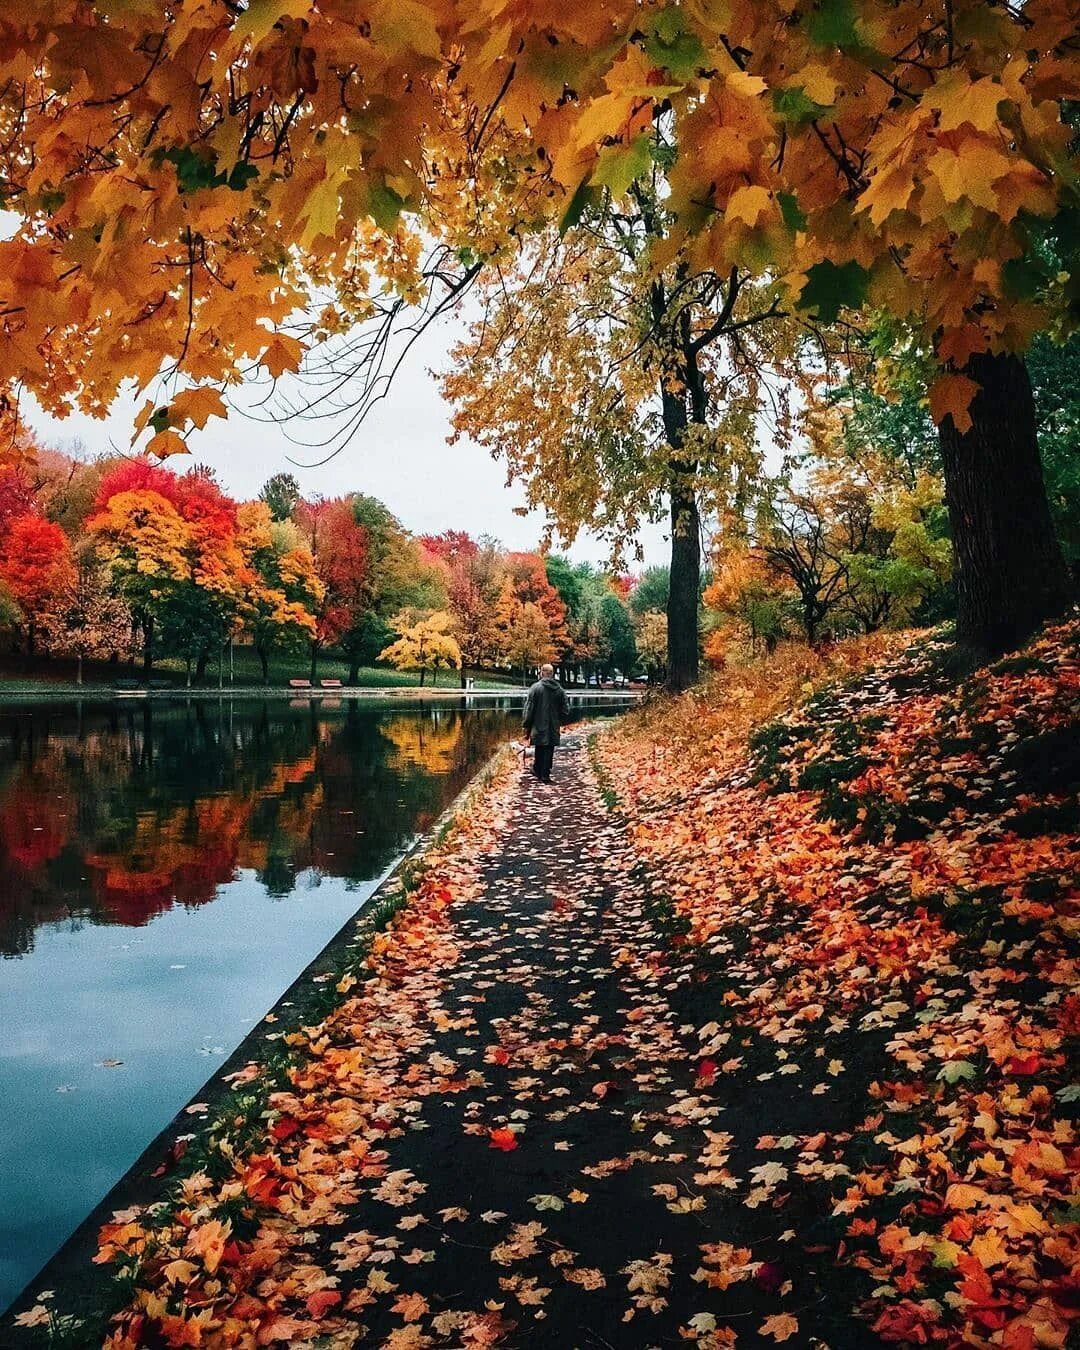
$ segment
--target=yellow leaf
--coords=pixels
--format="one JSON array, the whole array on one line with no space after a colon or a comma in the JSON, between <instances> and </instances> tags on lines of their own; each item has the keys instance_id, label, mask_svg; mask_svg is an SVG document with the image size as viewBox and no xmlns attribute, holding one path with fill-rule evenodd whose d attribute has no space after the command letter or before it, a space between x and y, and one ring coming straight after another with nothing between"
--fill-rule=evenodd
<instances>
[{"instance_id":1,"label":"yellow leaf","mask_svg":"<svg viewBox=\"0 0 1080 1350\"><path fill-rule=\"evenodd\" d=\"M241 14L233 28L234 36L240 39L250 38L253 44L259 43L268 35L279 20L286 17L298 18L307 15L311 7L310 0L250 0L247 9Z\"/></svg>"},{"instance_id":2,"label":"yellow leaf","mask_svg":"<svg viewBox=\"0 0 1080 1350\"><path fill-rule=\"evenodd\" d=\"M869 185L859 198L859 206L870 210L871 219L875 225L881 225L893 211L907 208L915 187L912 167L908 164L876 173Z\"/></svg>"},{"instance_id":3,"label":"yellow leaf","mask_svg":"<svg viewBox=\"0 0 1080 1350\"><path fill-rule=\"evenodd\" d=\"M971 81L962 75L942 79L924 98L925 105L939 110L939 125L943 131L952 130L966 123L981 131L992 131L996 129L998 104L1006 97L1006 91L1001 85L988 78Z\"/></svg>"},{"instance_id":4,"label":"yellow leaf","mask_svg":"<svg viewBox=\"0 0 1080 1350\"><path fill-rule=\"evenodd\" d=\"M755 228L759 223L761 217L772 209L772 197L767 188L760 186L744 186L735 190L729 199L725 211L725 219L729 221L742 220L751 228Z\"/></svg>"},{"instance_id":5,"label":"yellow leaf","mask_svg":"<svg viewBox=\"0 0 1080 1350\"><path fill-rule=\"evenodd\" d=\"M422 56L436 58L440 56L442 45L431 8L414 0L377 0L371 11L372 40L381 48L386 48L393 52L410 50Z\"/></svg>"},{"instance_id":6,"label":"yellow leaf","mask_svg":"<svg viewBox=\"0 0 1080 1350\"><path fill-rule=\"evenodd\" d=\"M319 236L325 235L332 239L335 234L339 216L339 183L338 176L321 180L308 196L301 216L306 222L300 241L302 247L308 248Z\"/></svg>"},{"instance_id":7,"label":"yellow leaf","mask_svg":"<svg viewBox=\"0 0 1080 1350\"><path fill-rule=\"evenodd\" d=\"M948 1187L945 1196L945 1204L947 1208L961 1210L973 1209L987 1202L989 1197L986 1191L979 1187L965 1183L954 1183ZM964 378L962 377L945 377L949 378Z\"/></svg>"},{"instance_id":8,"label":"yellow leaf","mask_svg":"<svg viewBox=\"0 0 1080 1350\"><path fill-rule=\"evenodd\" d=\"M971 429L972 421L969 411L970 404L979 390L979 384L962 374L946 374L939 377L929 390L929 401L931 414L936 424L940 425L946 416L951 416L958 433L962 435Z\"/></svg>"},{"instance_id":9,"label":"yellow leaf","mask_svg":"<svg viewBox=\"0 0 1080 1350\"><path fill-rule=\"evenodd\" d=\"M156 406L153 400L147 400L134 419L134 426L131 442L133 445L143 430L145 429Z\"/></svg>"},{"instance_id":10,"label":"yellow leaf","mask_svg":"<svg viewBox=\"0 0 1080 1350\"><path fill-rule=\"evenodd\" d=\"M179 393L172 401L171 410L180 421L189 421L198 429L203 429L211 416L223 417L227 416L227 410L220 392L215 388L208 386L197 386Z\"/></svg>"},{"instance_id":11,"label":"yellow leaf","mask_svg":"<svg viewBox=\"0 0 1080 1350\"><path fill-rule=\"evenodd\" d=\"M165 430L156 434L147 445L147 453L155 456L160 459L164 459L173 455L188 453L188 447L182 437L173 430Z\"/></svg>"},{"instance_id":12,"label":"yellow leaf","mask_svg":"<svg viewBox=\"0 0 1080 1350\"><path fill-rule=\"evenodd\" d=\"M946 201L953 204L963 198L990 211L997 211L997 199L992 187L993 180L1008 171L1009 164L1005 157L982 142L974 141L962 152L942 148L930 157L926 166L939 185Z\"/></svg>"}]
</instances>

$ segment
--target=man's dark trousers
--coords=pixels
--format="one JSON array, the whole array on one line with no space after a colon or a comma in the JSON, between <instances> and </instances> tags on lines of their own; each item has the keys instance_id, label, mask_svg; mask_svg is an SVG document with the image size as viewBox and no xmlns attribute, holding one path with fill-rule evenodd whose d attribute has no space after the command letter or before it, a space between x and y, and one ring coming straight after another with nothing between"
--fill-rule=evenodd
<instances>
[{"instance_id":1,"label":"man's dark trousers","mask_svg":"<svg viewBox=\"0 0 1080 1350\"><path fill-rule=\"evenodd\" d=\"M540 780L546 782L550 781L551 772L555 746L536 744L534 748L534 761L533 770L536 777Z\"/></svg>"}]
</instances>

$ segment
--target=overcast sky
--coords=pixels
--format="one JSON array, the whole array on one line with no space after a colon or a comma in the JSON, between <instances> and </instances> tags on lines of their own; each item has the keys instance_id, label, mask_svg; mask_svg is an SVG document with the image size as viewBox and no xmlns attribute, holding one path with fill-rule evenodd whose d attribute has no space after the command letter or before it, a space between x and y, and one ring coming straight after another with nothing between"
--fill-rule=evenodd
<instances>
[{"instance_id":1,"label":"overcast sky","mask_svg":"<svg viewBox=\"0 0 1080 1350\"><path fill-rule=\"evenodd\" d=\"M463 529L475 536L490 532L512 549L532 549L537 545L545 523L542 514L515 515L525 498L519 485L506 488L504 467L478 446L465 440L449 447L450 414L431 371L446 368L446 352L459 334L460 320L450 317L417 344L386 399L375 407L353 442L322 467L304 467L322 456L292 443L281 428L233 413L227 421L212 418L204 430L191 433L192 457L173 457L171 467L181 469L197 461L212 466L224 488L240 498L253 498L270 475L283 469L294 473L304 494L336 495L357 490L380 498L414 533L437 533L449 528ZM80 441L87 451L129 450L133 418L140 401L132 395L118 402L108 420L100 421L77 414L60 421L44 414L24 396L26 420L45 444L64 450ZM668 549L664 528L647 524L641 537L647 563L666 562ZM576 559L606 562L603 544L583 535L568 552Z\"/></svg>"}]
</instances>

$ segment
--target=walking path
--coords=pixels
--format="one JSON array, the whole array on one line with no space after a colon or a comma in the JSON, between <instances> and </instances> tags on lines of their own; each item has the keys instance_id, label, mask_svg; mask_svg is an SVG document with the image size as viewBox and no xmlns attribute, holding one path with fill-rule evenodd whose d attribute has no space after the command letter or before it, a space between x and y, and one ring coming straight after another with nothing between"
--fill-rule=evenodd
<instances>
[{"instance_id":1,"label":"walking path","mask_svg":"<svg viewBox=\"0 0 1080 1350\"><path fill-rule=\"evenodd\" d=\"M799 1205L745 1207L746 1184L728 1167L735 1148L743 1177L760 1158L755 1103L713 1079L703 1058L724 1014L710 1000L686 950L661 930L620 821L604 807L582 733L565 740L550 788L515 769L496 791L496 822L480 851L446 871L446 894L429 888L394 931L378 939L370 961L375 974L310 1036L291 1093L272 1097L277 1119L241 1174L244 1193L273 1207L257 1233L233 1201L228 1221L204 1174L183 1182L187 1211L144 1283L172 1300L149 1307L170 1345L256 1344L228 1338L242 1325L263 1344L390 1346L653 1347L793 1344L847 1350L876 1343L848 1314L852 1299L838 1294L833 1246L814 1243L815 1215ZM141 1247L131 1210L106 1234L105 1255ZM117 1332L110 1347L146 1344Z\"/></svg>"}]
</instances>

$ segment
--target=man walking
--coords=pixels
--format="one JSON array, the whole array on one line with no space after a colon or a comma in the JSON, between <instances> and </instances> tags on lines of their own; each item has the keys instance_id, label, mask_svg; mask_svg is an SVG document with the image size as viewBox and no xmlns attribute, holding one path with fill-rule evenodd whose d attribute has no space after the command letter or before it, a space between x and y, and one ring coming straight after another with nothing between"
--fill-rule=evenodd
<instances>
[{"instance_id":1,"label":"man walking","mask_svg":"<svg viewBox=\"0 0 1080 1350\"><path fill-rule=\"evenodd\" d=\"M550 783L555 745L559 745L561 724L569 720L569 707L566 693L555 678L553 665L546 663L540 669L540 678L529 690L523 717L523 729L531 738L534 749L533 773L540 782Z\"/></svg>"}]
</instances>

